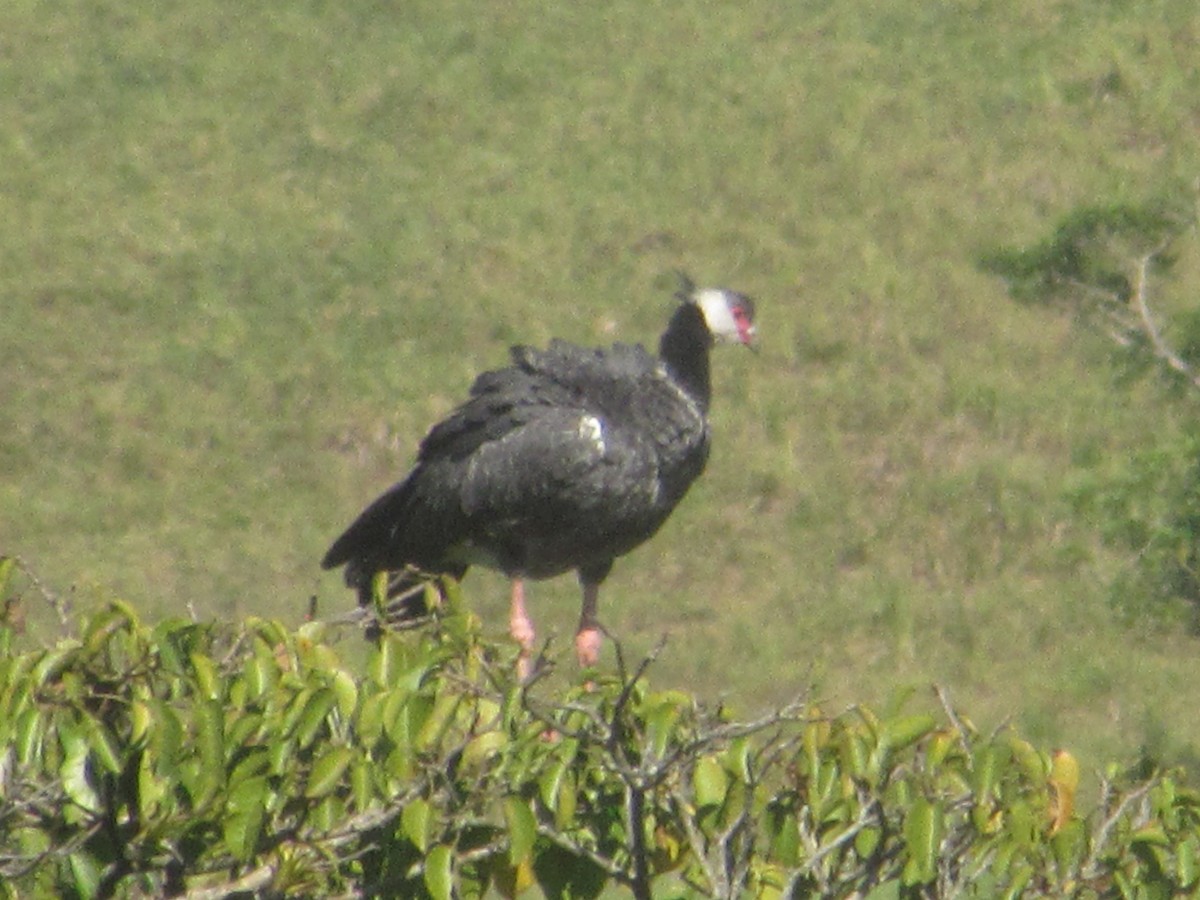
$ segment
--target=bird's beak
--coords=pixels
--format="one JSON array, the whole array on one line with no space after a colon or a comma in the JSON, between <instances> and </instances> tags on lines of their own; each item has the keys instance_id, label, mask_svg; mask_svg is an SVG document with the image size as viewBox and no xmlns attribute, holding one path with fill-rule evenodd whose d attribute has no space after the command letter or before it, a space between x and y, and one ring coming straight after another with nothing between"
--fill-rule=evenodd
<instances>
[{"instance_id":1,"label":"bird's beak","mask_svg":"<svg viewBox=\"0 0 1200 900\"><path fill-rule=\"evenodd\" d=\"M749 322L739 325L739 338L742 344L754 352L758 352L757 333L755 326Z\"/></svg>"}]
</instances>

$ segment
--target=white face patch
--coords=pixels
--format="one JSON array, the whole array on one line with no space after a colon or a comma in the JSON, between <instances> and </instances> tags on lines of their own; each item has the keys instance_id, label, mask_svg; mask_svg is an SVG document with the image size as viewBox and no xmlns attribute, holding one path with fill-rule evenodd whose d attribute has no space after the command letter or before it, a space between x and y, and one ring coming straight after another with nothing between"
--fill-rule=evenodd
<instances>
[{"instance_id":1,"label":"white face patch","mask_svg":"<svg viewBox=\"0 0 1200 900\"><path fill-rule=\"evenodd\" d=\"M579 436L591 442L596 448L598 453L604 455L606 446L602 421L597 416L586 415L580 418L578 432Z\"/></svg>"},{"instance_id":2,"label":"white face patch","mask_svg":"<svg viewBox=\"0 0 1200 900\"><path fill-rule=\"evenodd\" d=\"M739 324L730 307L729 299L723 290L710 288L697 291L693 300L701 310L709 330L717 341L736 342L741 340Z\"/></svg>"}]
</instances>

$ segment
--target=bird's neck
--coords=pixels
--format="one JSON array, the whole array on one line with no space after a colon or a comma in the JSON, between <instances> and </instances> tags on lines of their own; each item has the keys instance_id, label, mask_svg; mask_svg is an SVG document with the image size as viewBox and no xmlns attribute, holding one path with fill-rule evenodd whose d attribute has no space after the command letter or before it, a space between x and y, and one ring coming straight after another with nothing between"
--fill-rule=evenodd
<instances>
[{"instance_id":1,"label":"bird's neck","mask_svg":"<svg viewBox=\"0 0 1200 900\"><path fill-rule=\"evenodd\" d=\"M676 310L660 340L659 355L672 378L706 413L711 395L709 351L713 342L700 310L693 303L683 303Z\"/></svg>"}]
</instances>

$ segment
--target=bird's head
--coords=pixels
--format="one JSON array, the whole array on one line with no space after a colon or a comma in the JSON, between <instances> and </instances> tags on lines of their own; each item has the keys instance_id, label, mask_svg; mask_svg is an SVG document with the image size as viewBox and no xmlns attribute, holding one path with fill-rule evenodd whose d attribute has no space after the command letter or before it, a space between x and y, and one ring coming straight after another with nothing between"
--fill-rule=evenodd
<instances>
[{"instance_id":1,"label":"bird's head","mask_svg":"<svg viewBox=\"0 0 1200 900\"><path fill-rule=\"evenodd\" d=\"M681 301L694 305L701 313L707 328L714 341L720 343L739 343L754 349L756 337L754 318L755 310L752 298L726 288L699 288L685 275L681 273L681 287L678 295Z\"/></svg>"}]
</instances>

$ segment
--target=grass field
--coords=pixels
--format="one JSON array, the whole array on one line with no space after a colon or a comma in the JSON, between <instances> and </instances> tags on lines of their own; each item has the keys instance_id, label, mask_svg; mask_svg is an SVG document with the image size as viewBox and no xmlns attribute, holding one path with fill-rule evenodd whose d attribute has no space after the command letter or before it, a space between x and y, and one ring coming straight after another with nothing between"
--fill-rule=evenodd
<instances>
[{"instance_id":1,"label":"grass field","mask_svg":"<svg viewBox=\"0 0 1200 900\"><path fill-rule=\"evenodd\" d=\"M298 621L314 592L330 614L352 600L316 560L353 514L407 469L418 438L512 342L654 340L667 314L677 267L758 297L763 352L716 359L715 447L709 470L659 538L618 564L603 596L603 620L636 653L671 635L656 677L753 711L813 682L830 704L885 703L899 689L939 682L983 728L1012 719L1032 738L1073 748L1091 766L1147 749L1180 760L1200 756L1200 641L1181 629L1128 621L1109 607L1111 578L1127 563L1065 496L1079 477L1096 478L1188 427L1196 403L1150 379L1119 384L1104 341L1060 313L1018 305L975 262L988 246L1034 240L1077 204L1140 197L1200 173L1200 24L1192 0L907 2L584 4L425 2L346 4L12 0L0 12L0 293L0 553L19 555L50 585L84 603L118 593L149 611L229 618L255 611ZM578 607L573 581L535 586L534 617L565 653ZM1192 240L1155 302L1181 310L1200 285L1200 257ZM497 575L470 575L467 594L501 635L505 590Z\"/></svg>"}]
</instances>

